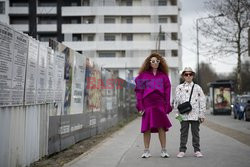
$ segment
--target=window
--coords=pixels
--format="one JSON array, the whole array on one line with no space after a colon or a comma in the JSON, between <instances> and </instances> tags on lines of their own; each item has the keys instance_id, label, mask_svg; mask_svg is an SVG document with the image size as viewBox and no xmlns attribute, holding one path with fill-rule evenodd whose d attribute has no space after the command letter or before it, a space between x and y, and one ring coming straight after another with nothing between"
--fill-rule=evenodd
<instances>
[{"instance_id":1,"label":"window","mask_svg":"<svg viewBox=\"0 0 250 167\"><path fill-rule=\"evenodd\" d=\"M81 34L73 34L73 39L71 40L76 41L81 41Z\"/></svg>"},{"instance_id":2,"label":"window","mask_svg":"<svg viewBox=\"0 0 250 167\"><path fill-rule=\"evenodd\" d=\"M160 23L167 23L168 21L168 16L159 16L158 21Z\"/></svg>"},{"instance_id":3,"label":"window","mask_svg":"<svg viewBox=\"0 0 250 167\"><path fill-rule=\"evenodd\" d=\"M176 33L171 33L171 40L178 40L178 34Z\"/></svg>"},{"instance_id":4,"label":"window","mask_svg":"<svg viewBox=\"0 0 250 167\"><path fill-rule=\"evenodd\" d=\"M38 19L38 24L57 24L57 21L56 17L50 16L51 17L46 16L48 17L44 16L46 17L43 16L40 16Z\"/></svg>"},{"instance_id":5,"label":"window","mask_svg":"<svg viewBox=\"0 0 250 167\"><path fill-rule=\"evenodd\" d=\"M28 16L10 16L10 24L29 24L29 20Z\"/></svg>"},{"instance_id":6,"label":"window","mask_svg":"<svg viewBox=\"0 0 250 167\"><path fill-rule=\"evenodd\" d=\"M170 16L171 23L177 23L177 16Z\"/></svg>"},{"instance_id":7,"label":"window","mask_svg":"<svg viewBox=\"0 0 250 167\"><path fill-rule=\"evenodd\" d=\"M102 51L100 52L99 53L99 57L115 57L116 56L116 52L114 51Z\"/></svg>"},{"instance_id":8,"label":"window","mask_svg":"<svg viewBox=\"0 0 250 167\"><path fill-rule=\"evenodd\" d=\"M88 35L87 37L87 41L94 41L94 35Z\"/></svg>"},{"instance_id":9,"label":"window","mask_svg":"<svg viewBox=\"0 0 250 167\"><path fill-rule=\"evenodd\" d=\"M94 41L95 37L95 34L83 34L82 37L82 41Z\"/></svg>"},{"instance_id":10,"label":"window","mask_svg":"<svg viewBox=\"0 0 250 167\"><path fill-rule=\"evenodd\" d=\"M83 6L90 6L90 0L83 0L82 5Z\"/></svg>"},{"instance_id":11,"label":"window","mask_svg":"<svg viewBox=\"0 0 250 167\"><path fill-rule=\"evenodd\" d=\"M173 6L176 6L177 4L177 0L170 0L170 4Z\"/></svg>"},{"instance_id":12,"label":"window","mask_svg":"<svg viewBox=\"0 0 250 167\"><path fill-rule=\"evenodd\" d=\"M133 34L124 34L124 36L123 41L125 39L127 41L133 41Z\"/></svg>"},{"instance_id":13,"label":"window","mask_svg":"<svg viewBox=\"0 0 250 167\"><path fill-rule=\"evenodd\" d=\"M104 36L104 40L107 41L115 41L115 35L113 34L105 34Z\"/></svg>"},{"instance_id":14,"label":"window","mask_svg":"<svg viewBox=\"0 0 250 167\"><path fill-rule=\"evenodd\" d=\"M63 17L63 24L80 24L81 22L81 17Z\"/></svg>"},{"instance_id":15,"label":"window","mask_svg":"<svg viewBox=\"0 0 250 167\"><path fill-rule=\"evenodd\" d=\"M11 4L8 4L12 7L28 7L28 2L29 4L28 0L10 0L9 3Z\"/></svg>"},{"instance_id":16,"label":"window","mask_svg":"<svg viewBox=\"0 0 250 167\"><path fill-rule=\"evenodd\" d=\"M126 6L132 6L133 4L132 0L126 0Z\"/></svg>"},{"instance_id":17,"label":"window","mask_svg":"<svg viewBox=\"0 0 250 167\"><path fill-rule=\"evenodd\" d=\"M167 0L158 0L158 6L167 6Z\"/></svg>"},{"instance_id":18,"label":"window","mask_svg":"<svg viewBox=\"0 0 250 167\"><path fill-rule=\"evenodd\" d=\"M5 14L5 2L1 1L0 2L0 14Z\"/></svg>"},{"instance_id":19,"label":"window","mask_svg":"<svg viewBox=\"0 0 250 167\"><path fill-rule=\"evenodd\" d=\"M83 23L88 24L93 24L94 22L95 17L94 16L91 16L87 17L83 17Z\"/></svg>"},{"instance_id":20,"label":"window","mask_svg":"<svg viewBox=\"0 0 250 167\"><path fill-rule=\"evenodd\" d=\"M159 38L160 36L160 40L164 41L165 39L165 33L160 33Z\"/></svg>"},{"instance_id":21,"label":"window","mask_svg":"<svg viewBox=\"0 0 250 167\"><path fill-rule=\"evenodd\" d=\"M50 39L57 40L57 38L56 34L51 34L47 33L49 34L38 34L38 39L42 42L48 42L49 40Z\"/></svg>"},{"instance_id":22,"label":"window","mask_svg":"<svg viewBox=\"0 0 250 167\"><path fill-rule=\"evenodd\" d=\"M121 22L124 23L130 24L133 23L133 17L131 16L125 16L121 17Z\"/></svg>"},{"instance_id":23,"label":"window","mask_svg":"<svg viewBox=\"0 0 250 167\"><path fill-rule=\"evenodd\" d=\"M67 0L63 0L63 6L81 6L81 0L69 0L71 1Z\"/></svg>"},{"instance_id":24,"label":"window","mask_svg":"<svg viewBox=\"0 0 250 167\"><path fill-rule=\"evenodd\" d=\"M161 56L165 57L165 50L159 50L158 52Z\"/></svg>"},{"instance_id":25,"label":"window","mask_svg":"<svg viewBox=\"0 0 250 167\"><path fill-rule=\"evenodd\" d=\"M133 0L121 0L119 4L122 6L132 6L133 4Z\"/></svg>"},{"instance_id":26,"label":"window","mask_svg":"<svg viewBox=\"0 0 250 167\"><path fill-rule=\"evenodd\" d=\"M126 17L125 19L127 24L128 23L133 23L133 19L131 15L130 17Z\"/></svg>"},{"instance_id":27,"label":"window","mask_svg":"<svg viewBox=\"0 0 250 167\"><path fill-rule=\"evenodd\" d=\"M115 17L109 17L105 16L104 19L104 23L106 23L110 24L115 23Z\"/></svg>"},{"instance_id":28,"label":"window","mask_svg":"<svg viewBox=\"0 0 250 167\"><path fill-rule=\"evenodd\" d=\"M178 50L172 50L171 53L172 57L178 57Z\"/></svg>"},{"instance_id":29,"label":"window","mask_svg":"<svg viewBox=\"0 0 250 167\"><path fill-rule=\"evenodd\" d=\"M55 0L38 0L38 6L45 7L56 7L57 5L57 1Z\"/></svg>"}]
</instances>

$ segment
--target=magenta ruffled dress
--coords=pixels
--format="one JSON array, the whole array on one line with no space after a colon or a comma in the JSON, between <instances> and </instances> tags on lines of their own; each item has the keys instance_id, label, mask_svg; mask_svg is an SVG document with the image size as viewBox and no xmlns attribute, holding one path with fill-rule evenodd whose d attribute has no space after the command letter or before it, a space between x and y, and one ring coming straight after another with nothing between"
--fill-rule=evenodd
<instances>
[{"instance_id":1,"label":"magenta ruffled dress","mask_svg":"<svg viewBox=\"0 0 250 167\"><path fill-rule=\"evenodd\" d=\"M152 134L158 132L158 128L163 128L166 132L172 126L170 121L167 115L168 114L170 113L172 109L170 105L170 99L171 85L168 77L169 76L164 73L160 71L158 71L155 76L151 70L142 73L135 79L136 85L135 89L137 102L136 107L138 111L143 110L145 111L143 117L142 115L141 132L143 133L149 130Z\"/></svg>"}]
</instances>

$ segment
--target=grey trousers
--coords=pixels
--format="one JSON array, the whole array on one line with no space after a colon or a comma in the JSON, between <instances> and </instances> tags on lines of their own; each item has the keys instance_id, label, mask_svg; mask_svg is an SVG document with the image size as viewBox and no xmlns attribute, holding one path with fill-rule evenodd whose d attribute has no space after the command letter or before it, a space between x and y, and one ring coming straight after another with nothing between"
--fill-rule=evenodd
<instances>
[{"instance_id":1,"label":"grey trousers","mask_svg":"<svg viewBox=\"0 0 250 167\"><path fill-rule=\"evenodd\" d=\"M181 126L180 133L181 131L180 140L180 146L179 151L182 152L186 152L187 148L186 146L188 139L189 125L191 125L192 139L192 144L194 148L194 152L199 151L200 151L200 145L199 128L200 124L199 121L183 121L181 122Z\"/></svg>"}]
</instances>

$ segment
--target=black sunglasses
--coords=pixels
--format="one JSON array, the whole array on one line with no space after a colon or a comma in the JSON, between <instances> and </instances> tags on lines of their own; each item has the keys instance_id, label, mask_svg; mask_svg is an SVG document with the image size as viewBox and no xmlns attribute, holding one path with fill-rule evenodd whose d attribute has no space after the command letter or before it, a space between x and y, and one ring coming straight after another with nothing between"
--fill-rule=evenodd
<instances>
[{"instance_id":1,"label":"black sunglasses","mask_svg":"<svg viewBox=\"0 0 250 167\"><path fill-rule=\"evenodd\" d=\"M184 73L184 76L187 76L185 77L189 76L193 76L193 73Z\"/></svg>"}]
</instances>

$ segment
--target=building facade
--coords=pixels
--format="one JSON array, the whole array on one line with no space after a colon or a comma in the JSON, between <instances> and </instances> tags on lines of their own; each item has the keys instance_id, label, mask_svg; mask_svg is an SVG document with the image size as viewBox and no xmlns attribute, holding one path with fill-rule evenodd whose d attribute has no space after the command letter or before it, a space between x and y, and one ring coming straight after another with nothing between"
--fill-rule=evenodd
<instances>
[{"instance_id":1,"label":"building facade","mask_svg":"<svg viewBox=\"0 0 250 167\"><path fill-rule=\"evenodd\" d=\"M180 0L0 0L0 20L9 24L18 30L25 32L41 41L47 42L51 38L55 39L93 59L102 68L114 70L121 78L125 79L128 77L135 77L146 56L153 52L158 51L162 56L166 58L170 71L169 75L174 89L179 82L179 71L182 67L181 32L180 33L181 20L180 13L181 7Z\"/></svg>"}]
</instances>

